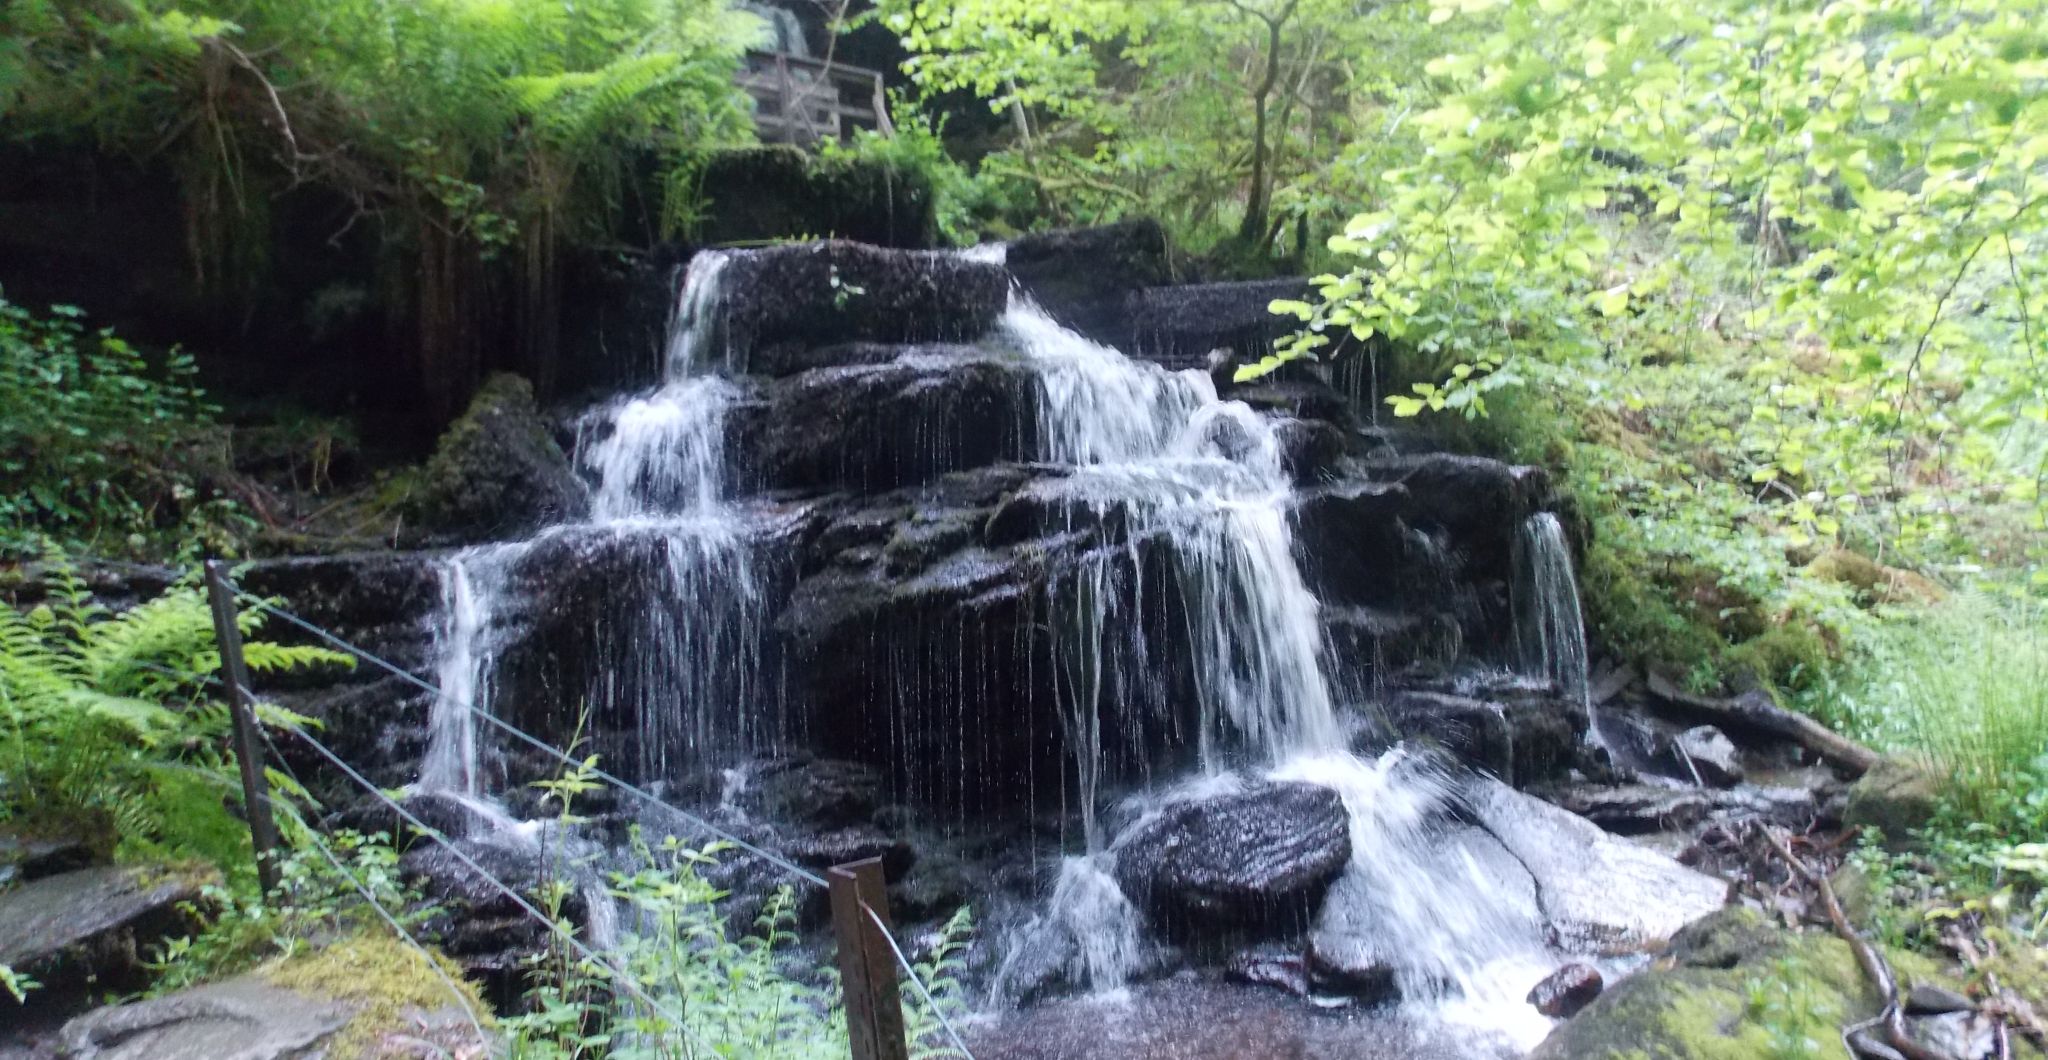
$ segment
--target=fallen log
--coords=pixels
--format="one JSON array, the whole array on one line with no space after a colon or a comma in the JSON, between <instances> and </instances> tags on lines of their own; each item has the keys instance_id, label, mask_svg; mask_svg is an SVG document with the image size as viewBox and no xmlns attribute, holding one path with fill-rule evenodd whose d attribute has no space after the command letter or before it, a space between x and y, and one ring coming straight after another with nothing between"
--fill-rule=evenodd
<instances>
[{"instance_id":1,"label":"fallen log","mask_svg":"<svg viewBox=\"0 0 2048 1060\"><path fill-rule=\"evenodd\" d=\"M1779 708L1768 694L1756 689L1729 700L1689 694L1667 675L1652 671L1646 682L1652 700L1667 711L1693 724L1712 724L1726 732L1789 740L1831 764L1857 777L1869 770L1881 758L1876 752L1830 730L1810 718Z\"/></svg>"}]
</instances>

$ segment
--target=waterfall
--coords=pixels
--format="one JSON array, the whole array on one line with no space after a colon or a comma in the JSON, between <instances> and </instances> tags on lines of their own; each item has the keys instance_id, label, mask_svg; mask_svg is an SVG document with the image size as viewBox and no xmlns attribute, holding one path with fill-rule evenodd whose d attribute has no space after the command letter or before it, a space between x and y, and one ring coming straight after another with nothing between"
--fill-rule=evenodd
<instances>
[{"instance_id":1,"label":"waterfall","mask_svg":"<svg viewBox=\"0 0 2048 1060\"><path fill-rule=\"evenodd\" d=\"M418 789L478 799L484 795L473 705L479 709L490 702L489 685L494 646L491 625L498 610L498 594L509 563L523 549L500 545L467 549L441 565L443 630L437 649L436 687L440 690L430 709L428 747L420 773Z\"/></svg>"},{"instance_id":2,"label":"waterfall","mask_svg":"<svg viewBox=\"0 0 2048 1060\"><path fill-rule=\"evenodd\" d=\"M1171 372L1130 358L1064 328L1028 299L1015 294L1000 326L1003 339L1029 359L1040 379L1039 428L1043 459L1076 467L1061 487L1071 522L1099 524L1118 513L1126 518L1133 543L1152 538L1169 554L1179 593L1200 709L1196 738L1203 767L1216 771L1249 759L1272 764L1288 753L1331 744L1340 738L1323 659L1317 604L1293 559L1286 509L1290 488L1271 427L1243 403L1220 401L1208 376L1198 371ZM1133 637L1139 624L1109 609L1143 609L1144 584L1124 586L1136 602L1116 599L1111 568L1129 569L1132 555L1104 551L1068 585L1062 604L1082 613L1070 624L1099 633L1084 649L1100 656L1082 670L1093 676L1069 690L1085 697L1063 706L1076 719L1113 705L1101 701L1105 668L1145 675L1148 660L1168 657L1170 648ZM1086 779L1099 764L1083 760L1076 765Z\"/></svg>"},{"instance_id":3,"label":"waterfall","mask_svg":"<svg viewBox=\"0 0 2048 1060\"><path fill-rule=\"evenodd\" d=\"M1554 512L1539 512L1522 521L1514 548L1514 580L1512 590L1514 647L1521 672L1550 679L1562 694L1580 703L1589 720L1588 739L1598 746L1603 746L1590 700L1589 655L1577 579L1564 529Z\"/></svg>"},{"instance_id":4,"label":"waterfall","mask_svg":"<svg viewBox=\"0 0 2048 1060\"><path fill-rule=\"evenodd\" d=\"M481 799L488 795L481 780L478 740L468 705L489 711L497 649L491 625L506 605L500 598L510 572L545 544L553 557L623 550L649 572L623 585L602 634L620 642L616 663L595 674L580 700L593 716L638 718L634 752L642 777L659 778L678 765L718 750L759 740L760 719L737 711L750 702L760 665L767 610L753 566L746 521L727 504L726 416L741 391L724 373L741 369L746 351L727 328L725 273L731 255L708 251L694 257L684 277L671 323L664 380L651 390L600 406L578 419L572 461L594 484L589 520L546 528L529 540L481 546L457 554L444 567L436 700L419 787Z\"/></svg>"},{"instance_id":5,"label":"waterfall","mask_svg":"<svg viewBox=\"0 0 2048 1060\"><path fill-rule=\"evenodd\" d=\"M1014 295L1000 337L1034 365L1041 384L1040 433L1043 459L1076 466L1062 485L1075 524L1124 516L1131 540L1151 539L1169 555L1175 585L1145 586L1128 551L1101 554L1068 582L1052 604L1063 616L1061 709L1076 762L1088 855L1064 859L1048 906L1012 950L1058 938L1098 940L1078 948L1069 973L1098 992L1119 990L1139 965L1141 920L1107 871L1117 853L1096 822L1104 754L1099 715L1143 701L1120 672L1155 677L1163 661L1185 652L1198 700L1197 758L1206 777L1170 799L1226 781L1228 771L1253 771L1334 789L1350 812L1353 859L1325 901L1326 930L1373 935L1411 1006L1530 1045L1549 1026L1521 996L1553 967L1535 897L1504 894L1501 848L1475 829L1447 828L1454 789L1448 777L1399 749L1369 761L1349 753L1329 682L1316 600L1295 562L1288 510L1292 490L1269 422L1240 402L1220 401L1207 374L1171 371L1131 359L1063 328L1029 300ZM1148 644L1132 612L1142 611L1145 592L1177 593L1186 618L1174 644Z\"/></svg>"}]
</instances>

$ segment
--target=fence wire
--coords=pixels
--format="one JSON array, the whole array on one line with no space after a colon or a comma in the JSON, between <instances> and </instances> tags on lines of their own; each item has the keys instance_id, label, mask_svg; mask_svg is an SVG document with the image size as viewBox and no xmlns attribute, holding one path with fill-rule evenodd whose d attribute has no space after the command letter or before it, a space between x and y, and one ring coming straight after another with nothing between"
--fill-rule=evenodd
<instances>
[{"instance_id":1,"label":"fence wire","mask_svg":"<svg viewBox=\"0 0 2048 1060\"><path fill-rule=\"evenodd\" d=\"M584 772L818 888L830 890L830 883L817 873L676 806L633 783L573 757L478 706L445 694L438 686L358 645L265 599L236 589L236 598L382 670L448 704L454 705L562 764ZM293 726L289 731L429 839L442 845L485 883L514 903L525 915L544 925L594 966L605 971L630 994L715 1053L715 1049L674 1013L660 1005L623 971L599 955L457 847L449 837L426 824L301 727ZM858 904L881 935L904 974L955 1050L968 1060L974 1055L877 911L863 899ZM188 572L181 569L88 556L87 562L175 583ZM376 912L414 948L427 953L340 865L331 851L314 839L317 850L369 900ZM256 729L295 783L299 780L260 723ZM136 666L179 679L194 677L138 660ZM224 683L214 675L198 675L205 684L218 686ZM437 963L428 963L446 980Z\"/></svg>"}]
</instances>

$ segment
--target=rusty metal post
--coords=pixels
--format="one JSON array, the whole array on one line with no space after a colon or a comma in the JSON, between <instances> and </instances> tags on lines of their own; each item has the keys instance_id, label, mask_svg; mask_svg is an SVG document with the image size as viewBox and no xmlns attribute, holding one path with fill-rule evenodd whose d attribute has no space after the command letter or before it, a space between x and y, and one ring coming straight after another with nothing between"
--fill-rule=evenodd
<instances>
[{"instance_id":1,"label":"rusty metal post","mask_svg":"<svg viewBox=\"0 0 2048 1060\"><path fill-rule=\"evenodd\" d=\"M257 733L239 628L236 622L235 593L221 560L209 560L204 567L221 664L220 676L227 689L234 742L259 879L266 895L275 890L279 883L279 838L261 756L256 746Z\"/></svg>"},{"instance_id":2,"label":"rusty metal post","mask_svg":"<svg viewBox=\"0 0 2048 1060\"><path fill-rule=\"evenodd\" d=\"M895 961L884 933L890 928L882 863L879 856L838 866L828 870L831 911L837 943L837 960L844 992L844 1006L853 1060L908 1060L908 1047Z\"/></svg>"}]
</instances>

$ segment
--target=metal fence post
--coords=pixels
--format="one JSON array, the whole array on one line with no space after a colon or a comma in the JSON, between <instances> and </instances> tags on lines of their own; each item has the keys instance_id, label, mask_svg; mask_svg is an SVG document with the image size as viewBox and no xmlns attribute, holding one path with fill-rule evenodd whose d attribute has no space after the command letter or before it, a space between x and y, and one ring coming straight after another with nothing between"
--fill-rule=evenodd
<instances>
[{"instance_id":1,"label":"metal fence post","mask_svg":"<svg viewBox=\"0 0 2048 1060\"><path fill-rule=\"evenodd\" d=\"M895 964L890 944L883 936L889 924L882 860L878 856L829 869L828 874L831 910L837 942L837 961L841 976L852 1060L908 1060L908 1047ZM862 905L876 914L871 919Z\"/></svg>"},{"instance_id":2,"label":"metal fence post","mask_svg":"<svg viewBox=\"0 0 2048 1060\"><path fill-rule=\"evenodd\" d=\"M234 752L237 758L259 879L266 895L279 885L278 853L280 844L261 756L256 747L257 729L250 698L241 637L236 621L235 594L222 561L212 559L205 564L205 574L221 663L221 678L226 686L233 727Z\"/></svg>"}]
</instances>

